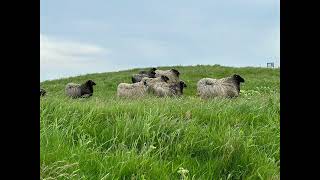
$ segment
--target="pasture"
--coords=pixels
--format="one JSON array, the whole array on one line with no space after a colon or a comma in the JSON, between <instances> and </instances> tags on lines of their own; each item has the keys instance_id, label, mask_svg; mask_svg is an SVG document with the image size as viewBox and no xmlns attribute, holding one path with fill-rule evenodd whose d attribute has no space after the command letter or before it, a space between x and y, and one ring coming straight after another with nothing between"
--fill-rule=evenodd
<instances>
[{"instance_id":1,"label":"pasture","mask_svg":"<svg viewBox=\"0 0 320 180\"><path fill-rule=\"evenodd\" d=\"M139 69L116 72L91 74L69 78L42 82L40 86L47 91L46 96L40 98L40 173L41 179L165 179L280 179L280 69L258 68L249 67L239 68L203 65L191 66L159 67L159 69L167 69L176 68L181 73L180 77L187 85L181 98L163 98L149 97L135 100L116 98L117 85L122 82L131 83L131 75L137 73ZM241 84L241 92L239 98L229 99L216 98L218 99L202 100L196 96L196 84L198 80L205 77L218 78L229 76L237 73L245 79L245 83ZM86 99L71 99L65 96L64 87L69 82L82 83L89 79L93 80L97 84L94 88L93 96Z\"/></svg>"}]
</instances>

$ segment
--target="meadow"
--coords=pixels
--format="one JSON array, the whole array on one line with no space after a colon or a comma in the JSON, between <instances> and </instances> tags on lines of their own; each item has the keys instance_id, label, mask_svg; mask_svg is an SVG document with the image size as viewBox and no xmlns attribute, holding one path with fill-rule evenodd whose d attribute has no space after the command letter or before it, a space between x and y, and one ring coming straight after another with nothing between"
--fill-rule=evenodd
<instances>
[{"instance_id":1,"label":"meadow","mask_svg":"<svg viewBox=\"0 0 320 180\"><path fill-rule=\"evenodd\" d=\"M182 97L172 98L163 98L149 97L131 100L116 97L117 85L121 82L131 82L131 75L137 73L139 69L116 72L91 74L68 78L42 82L41 87L47 90L47 95L40 98L40 179L147 179L266 179L280 179L280 69L249 67L238 68L215 65L160 67L158 69L167 69L176 68L181 74L180 78L186 82L187 86ZM235 74L241 75L246 81L241 86L241 92L239 98L227 99L218 98L207 100L203 100L196 96L196 84L198 80L205 77L220 78ZM64 87L69 82L82 83L89 79L93 80L97 84L94 88L94 94L91 98L71 99L65 96Z\"/></svg>"}]
</instances>

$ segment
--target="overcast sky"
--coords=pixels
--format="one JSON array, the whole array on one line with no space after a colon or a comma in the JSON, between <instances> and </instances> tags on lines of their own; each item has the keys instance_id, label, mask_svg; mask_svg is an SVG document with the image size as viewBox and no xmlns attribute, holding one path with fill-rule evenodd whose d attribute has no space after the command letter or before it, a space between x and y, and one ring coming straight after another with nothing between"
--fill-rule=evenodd
<instances>
[{"instance_id":1,"label":"overcast sky","mask_svg":"<svg viewBox=\"0 0 320 180\"><path fill-rule=\"evenodd\" d=\"M217 64L231 66L266 66L267 61L274 61L278 64L280 60L280 0L133 0L55 0L49 1L41 0L40 17L40 51L41 81L89 73L115 71L139 67L174 65Z\"/></svg>"}]
</instances>

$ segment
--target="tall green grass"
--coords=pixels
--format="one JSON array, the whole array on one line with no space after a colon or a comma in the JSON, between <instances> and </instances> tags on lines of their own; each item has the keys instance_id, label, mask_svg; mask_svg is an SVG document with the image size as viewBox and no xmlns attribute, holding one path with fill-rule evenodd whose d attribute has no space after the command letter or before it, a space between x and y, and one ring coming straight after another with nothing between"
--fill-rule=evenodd
<instances>
[{"instance_id":1,"label":"tall green grass","mask_svg":"<svg viewBox=\"0 0 320 180\"><path fill-rule=\"evenodd\" d=\"M133 100L116 98L116 86L121 82L130 82L130 75L138 71L136 69L111 73L93 74L58 80L41 82L41 86L47 90L47 96L40 98L40 171L41 179L279 179L280 173L280 128L279 124L280 104L280 86L279 69L253 68L235 68L216 66L190 66L186 67L178 66L174 67L180 71L181 77L187 84L183 97L177 98L161 98L151 97ZM203 77L219 78L228 76L234 73L240 74L246 81L241 87L242 91L240 97L233 99L222 99L202 100L195 96L196 92L196 82ZM69 82L83 82L88 79L94 80L97 84L94 89L94 95L87 99L69 99L64 94L64 85ZM167 69L172 67L162 67L159 69ZM184 172L178 169L183 168Z\"/></svg>"}]
</instances>

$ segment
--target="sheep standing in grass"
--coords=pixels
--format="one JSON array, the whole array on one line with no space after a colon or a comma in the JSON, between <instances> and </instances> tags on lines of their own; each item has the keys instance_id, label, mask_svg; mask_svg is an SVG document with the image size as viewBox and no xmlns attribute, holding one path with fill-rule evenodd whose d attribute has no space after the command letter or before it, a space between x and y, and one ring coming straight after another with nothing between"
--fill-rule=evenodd
<instances>
[{"instance_id":1,"label":"sheep standing in grass","mask_svg":"<svg viewBox=\"0 0 320 180\"><path fill-rule=\"evenodd\" d=\"M214 97L236 97L239 95L240 89L240 83L244 82L244 79L240 76L236 74L233 75L233 76L220 79L204 78L198 81L197 86L197 95L204 99Z\"/></svg>"},{"instance_id":2,"label":"sheep standing in grass","mask_svg":"<svg viewBox=\"0 0 320 180\"><path fill-rule=\"evenodd\" d=\"M44 89L40 88L40 96L44 96L46 93L46 91Z\"/></svg>"},{"instance_id":3,"label":"sheep standing in grass","mask_svg":"<svg viewBox=\"0 0 320 180\"><path fill-rule=\"evenodd\" d=\"M145 77L151 78L155 78L155 74L156 74L155 72L156 68L153 68L148 71L140 71L139 74L134 74L132 77L132 82L134 83L139 82Z\"/></svg>"},{"instance_id":4,"label":"sheep standing in grass","mask_svg":"<svg viewBox=\"0 0 320 180\"><path fill-rule=\"evenodd\" d=\"M84 83L85 84L68 83L65 88L65 92L67 96L74 98L76 98L83 97L83 98L92 96L93 94L93 86L97 84L91 80L89 80Z\"/></svg>"},{"instance_id":5,"label":"sheep standing in grass","mask_svg":"<svg viewBox=\"0 0 320 180\"><path fill-rule=\"evenodd\" d=\"M169 82L177 82L181 81L179 79L180 72L175 69L171 69L169 70L155 70L155 77L159 77L163 75L163 76L167 76L169 79L168 83Z\"/></svg>"}]
</instances>

